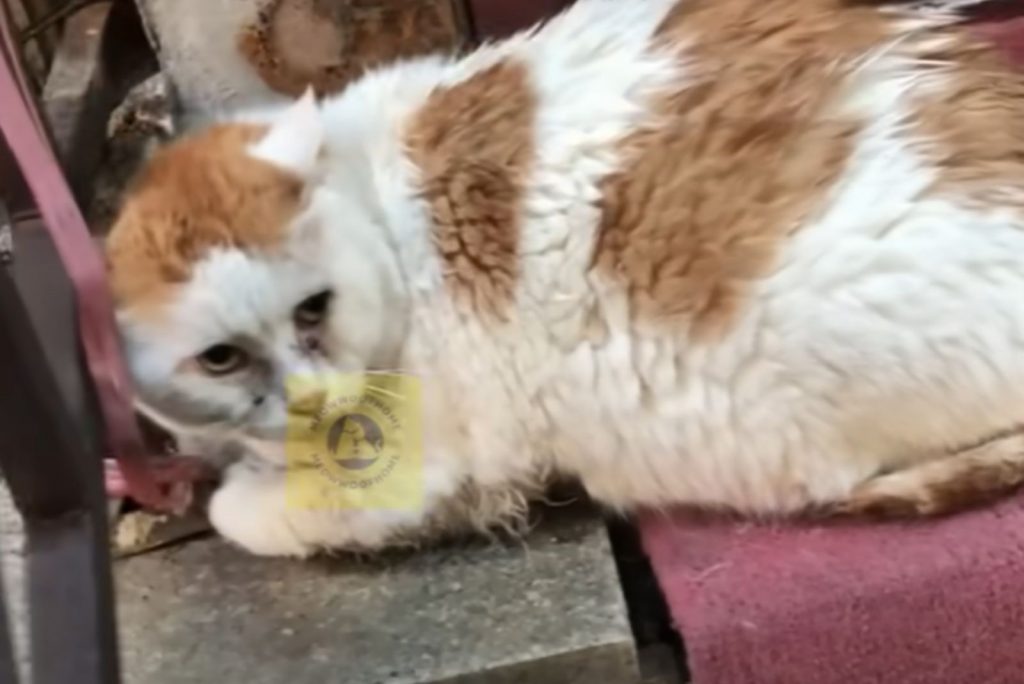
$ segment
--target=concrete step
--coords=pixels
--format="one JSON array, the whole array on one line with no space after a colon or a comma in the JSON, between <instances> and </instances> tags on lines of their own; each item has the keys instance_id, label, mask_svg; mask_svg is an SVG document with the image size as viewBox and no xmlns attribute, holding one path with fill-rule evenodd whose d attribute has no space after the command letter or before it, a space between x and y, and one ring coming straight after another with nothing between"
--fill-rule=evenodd
<instances>
[{"instance_id":1,"label":"concrete step","mask_svg":"<svg viewBox=\"0 0 1024 684\"><path fill-rule=\"evenodd\" d=\"M197 682L260 684L365 684L488 683L570 684L596 681L605 684L634 684L639 681L633 638L604 522L587 507L547 510L545 520L523 544L487 543L465 544L372 560L336 559L297 561L253 558L212 537L117 562L115 569L126 684L181 684Z\"/></svg>"}]
</instances>

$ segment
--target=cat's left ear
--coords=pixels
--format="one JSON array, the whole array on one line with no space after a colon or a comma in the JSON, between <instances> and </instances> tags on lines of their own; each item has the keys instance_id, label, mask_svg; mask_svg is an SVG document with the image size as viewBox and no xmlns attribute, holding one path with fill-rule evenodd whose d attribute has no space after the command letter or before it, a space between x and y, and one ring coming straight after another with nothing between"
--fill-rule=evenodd
<instances>
[{"instance_id":1,"label":"cat's left ear","mask_svg":"<svg viewBox=\"0 0 1024 684\"><path fill-rule=\"evenodd\" d=\"M324 128L321 115L313 89L310 86L300 98L280 114L260 141L251 146L249 152L253 156L273 164L298 175L304 179L309 180L315 172L317 160L324 143Z\"/></svg>"}]
</instances>

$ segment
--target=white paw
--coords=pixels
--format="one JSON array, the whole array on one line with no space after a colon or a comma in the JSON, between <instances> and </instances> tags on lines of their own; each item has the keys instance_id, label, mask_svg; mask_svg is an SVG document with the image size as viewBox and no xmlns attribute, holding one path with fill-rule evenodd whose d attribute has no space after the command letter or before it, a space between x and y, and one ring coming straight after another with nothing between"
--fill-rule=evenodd
<instances>
[{"instance_id":1,"label":"white paw","mask_svg":"<svg viewBox=\"0 0 1024 684\"><path fill-rule=\"evenodd\" d=\"M267 500L265 493L245 486L241 483L229 481L214 493L209 506L209 518L214 529L226 539L254 555L304 558L313 554L317 549L299 538L290 525L283 507Z\"/></svg>"}]
</instances>

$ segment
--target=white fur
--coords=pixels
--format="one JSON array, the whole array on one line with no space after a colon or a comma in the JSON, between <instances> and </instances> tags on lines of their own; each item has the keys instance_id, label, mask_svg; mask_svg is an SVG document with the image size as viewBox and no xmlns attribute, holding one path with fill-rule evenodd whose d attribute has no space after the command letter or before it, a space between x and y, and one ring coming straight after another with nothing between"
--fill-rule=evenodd
<instances>
[{"instance_id":1,"label":"white fur","mask_svg":"<svg viewBox=\"0 0 1024 684\"><path fill-rule=\"evenodd\" d=\"M917 63L896 43L863 60L834 116L856 116L868 122L824 212L807 220L728 338L714 345L691 346L680 331L633 328L626 292L588 270L599 217L599 182L620 166L616 143L646 120L645 102L666 83L686 77L686 61L652 50L650 37L673 0L582 0L539 32L483 48L462 61L419 59L372 72L321 108L324 156L317 187L286 254L272 258L218 251L201 262L163 330L126 320L139 383L153 395L169 384L200 402L224 402L238 417L219 434L246 443L252 454L230 468L211 506L212 521L224 535L257 554L305 555L323 547L377 547L425 521L466 482L482 487L529 481L550 468L578 476L593 495L613 507L691 503L723 505L751 513L790 512L808 504L840 500L879 469L903 466L945 447L968 443L1016 422L1024 399L1024 218L1010 211L980 211L956 196L937 196L931 189L934 178L903 119L910 99L942 88L942 70ZM335 286L340 302L331 323L337 354L323 363L346 369L399 367L424 376L426 433L426 506L414 513L297 511L284 505L281 451L269 437L284 415L281 403L250 410L241 387L217 387L205 377L182 378L172 367L225 335L247 334L261 340L280 373L309 368L289 349L291 306L325 282ZM429 217L416 192L417 173L403 149L404 126L435 86L455 83L507 57L527 63L540 105L522 235L516 311L504 326L487 325L455 307L443 289L441 269L429 240ZM295 168L295 146L266 143L259 156ZM598 311L605 334L587 335L585 311ZM278 111L249 114L273 122Z\"/></svg>"},{"instance_id":2,"label":"white fur","mask_svg":"<svg viewBox=\"0 0 1024 684\"><path fill-rule=\"evenodd\" d=\"M573 366L557 399L557 420L564 426L612 424L609 431L578 430L561 464L582 476L593 495L618 506L686 502L725 506L755 513L796 511L810 503L841 501L857 485L881 470L898 467L987 436L1018 423L1023 402L1024 309L1018 303L1024 288L1024 220L1018 213L971 211L962 200L928 194L936 175L916 151L906 125L907 97L937 87L935 75L897 53L879 57L852 79L842 114L865 116L869 122L824 214L809 220L786 250L775 274L761 282L754 305L724 344L688 350L669 337L630 331L620 290L606 294L611 340L599 348L580 344L569 357Z\"/></svg>"},{"instance_id":3,"label":"white fur","mask_svg":"<svg viewBox=\"0 0 1024 684\"><path fill-rule=\"evenodd\" d=\"M319 155L324 143L324 128L313 90L309 87L302 96L292 105L276 116L270 129L249 151L254 158L270 161L308 181L313 181L313 175L316 169Z\"/></svg>"}]
</instances>

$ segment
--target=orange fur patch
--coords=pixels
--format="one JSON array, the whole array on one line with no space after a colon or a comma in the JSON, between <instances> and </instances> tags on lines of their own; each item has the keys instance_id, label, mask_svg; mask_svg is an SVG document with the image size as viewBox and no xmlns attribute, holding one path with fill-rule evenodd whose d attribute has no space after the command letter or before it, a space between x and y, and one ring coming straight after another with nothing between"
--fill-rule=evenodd
<instances>
[{"instance_id":1,"label":"orange fur patch","mask_svg":"<svg viewBox=\"0 0 1024 684\"><path fill-rule=\"evenodd\" d=\"M682 0L660 28L659 47L677 50L685 64L683 81L652 104L652 119L661 125L635 133L625 141L626 163L604 186L604 218L594 262L598 271L629 288L634 319L685 328L698 339L725 333L745 304L751 282L768 274L788 236L820 206L845 165L861 122L838 119L830 110L854 61L887 36L887 20L872 8L849 6L838 0Z\"/></svg>"},{"instance_id":2,"label":"orange fur patch","mask_svg":"<svg viewBox=\"0 0 1024 684\"><path fill-rule=\"evenodd\" d=\"M966 198L983 206L1024 208L1024 72L1015 67L995 48L972 36L964 28L953 28L929 36L932 44L939 38L945 41L939 48L921 52L920 59L944 65L946 85L939 94L919 97L915 122L926 142L925 156L940 170L940 191Z\"/></svg>"},{"instance_id":3,"label":"orange fur patch","mask_svg":"<svg viewBox=\"0 0 1024 684\"><path fill-rule=\"evenodd\" d=\"M266 129L260 126L233 124L215 126L166 147L155 155L129 192L106 243L107 260L114 294L120 304L136 303L162 295L169 286L186 281L195 262L213 247L267 248L281 241L288 224L298 210L302 191L301 180L247 154L246 147L259 139Z\"/></svg>"},{"instance_id":4,"label":"orange fur patch","mask_svg":"<svg viewBox=\"0 0 1024 684\"><path fill-rule=\"evenodd\" d=\"M855 489L849 499L837 504L834 511L840 514L884 518L901 518L949 514L994 501L1024 486L1024 435L1017 429L994 437L982 443L961 449L952 454L945 454L903 470L878 476L865 482Z\"/></svg>"},{"instance_id":5,"label":"orange fur patch","mask_svg":"<svg viewBox=\"0 0 1024 684\"><path fill-rule=\"evenodd\" d=\"M446 283L456 300L467 303L479 315L502 318L514 301L521 206L525 180L533 154L533 124L538 100L529 83L526 67L515 62L502 62L455 85L435 91L417 115L407 138L411 156L423 173L423 194L431 209L434 245L444 263Z\"/></svg>"}]
</instances>

